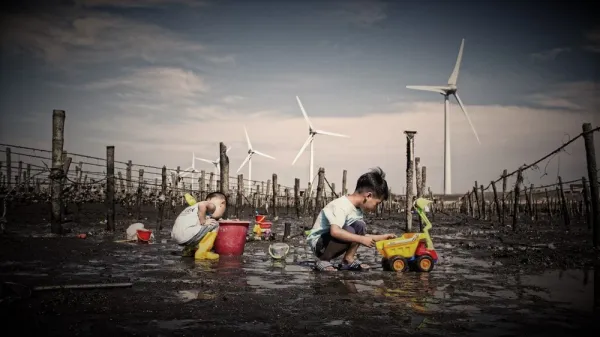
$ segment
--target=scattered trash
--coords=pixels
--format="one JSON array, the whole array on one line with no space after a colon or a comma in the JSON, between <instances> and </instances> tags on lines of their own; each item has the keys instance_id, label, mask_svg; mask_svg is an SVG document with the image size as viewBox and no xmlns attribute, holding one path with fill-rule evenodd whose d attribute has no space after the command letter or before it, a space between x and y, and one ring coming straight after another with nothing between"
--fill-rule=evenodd
<instances>
[{"instance_id":1,"label":"scattered trash","mask_svg":"<svg viewBox=\"0 0 600 337\"><path fill-rule=\"evenodd\" d=\"M83 233L79 234L76 236L81 239L85 239L87 236L87 234Z\"/></svg>"},{"instance_id":2,"label":"scattered trash","mask_svg":"<svg viewBox=\"0 0 600 337\"><path fill-rule=\"evenodd\" d=\"M122 288L131 287L134 283L106 283L84 284L63 285L45 286L38 286L30 287L19 283L11 282L0 283L0 298L10 297L12 295L21 298L27 298L31 296L33 292L40 291L71 289L91 289L114 288Z\"/></svg>"}]
</instances>

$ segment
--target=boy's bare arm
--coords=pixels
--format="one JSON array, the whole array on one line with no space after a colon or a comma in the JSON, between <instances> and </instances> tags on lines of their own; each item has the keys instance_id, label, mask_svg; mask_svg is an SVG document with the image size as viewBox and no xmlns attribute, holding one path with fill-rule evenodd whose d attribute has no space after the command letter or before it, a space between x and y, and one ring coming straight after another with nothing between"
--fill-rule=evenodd
<instances>
[{"instance_id":1,"label":"boy's bare arm","mask_svg":"<svg viewBox=\"0 0 600 337\"><path fill-rule=\"evenodd\" d=\"M198 214L199 220L201 225L205 224L206 220L206 213L209 212L213 212L215 211L215 207L213 203L210 203L206 201L203 201L198 204Z\"/></svg>"},{"instance_id":2,"label":"boy's bare arm","mask_svg":"<svg viewBox=\"0 0 600 337\"><path fill-rule=\"evenodd\" d=\"M378 235L366 234L365 236L373 238L373 240L378 241L386 240L391 239L396 237L396 235L392 234L382 234Z\"/></svg>"}]
</instances>

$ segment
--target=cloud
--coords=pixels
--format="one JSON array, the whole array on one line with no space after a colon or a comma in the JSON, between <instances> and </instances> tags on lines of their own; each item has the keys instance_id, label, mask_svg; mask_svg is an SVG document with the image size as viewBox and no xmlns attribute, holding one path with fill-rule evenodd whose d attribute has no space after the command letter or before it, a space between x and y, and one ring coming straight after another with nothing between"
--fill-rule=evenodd
<instances>
[{"instance_id":1,"label":"cloud","mask_svg":"<svg viewBox=\"0 0 600 337\"><path fill-rule=\"evenodd\" d=\"M233 55L227 55L223 56L207 56L206 59L211 62L217 64L230 64L235 65L236 63L235 56Z\"/></svg>"},{"instance_id":2,"label":"cloud","mask_svg":"<svg viewBox=\"0 0 600 337\"><path fill-rule=\"evenodd\" d=\"M536 93L528 96L529 101L535 105L546 108L573 110L578 110L587 113L594 113L598 107L600 102L600 88L597 82L581 81L579 82L574 82L557 84L548 86L548 91L541 93Z\"/></svg>"},{"instance_id":3,"label":"cloud","mask_svg":"<svg viewBox=\"0 0 600 337\"><path fill-rule=\"evenodd\" d=\"M111 62L142 59L148 62L156 62L160 60L171 60L193 55L205 48L197 42L187 40L172 32L154 24L141 22L101 12L63 8L52 13L17 14L4 17L4 27L2 31L2 44L17 47L19 51L31 52L53 66L62 67L94 63Z\"/></svg>"},{"instance_id":4,"label":"cloud","mask_svg":"<svg viewBox=\"0 0 600 337\"><path fill-rule=\"evenodd\" d=\"M227 104L235 104L245 99L246 98L238 95L228 95L223 98L222 101Z\"/></svg>"},{"instance_id":5,"label":"cloud","mask_svg":"<svg viewBox=\"0 0 600 337\"><path fill-rule=\"evenodd\" d=\"M344 1L339 8L335 10L333 14L335 16L353 24L361 26L371 26L379 22L381 22L387 19L387 5L385 2L378 0L351 0L349 1Z\"/></svg>"},{"instance_id":6,"label":"cloud","mask_svg":"<svg viewBox=\"0 0 600 337\"><path fill-rule=\"evenodd\" d=\"M192 99L209 91L209 87L206 83L205 80L191 71L187 71L179 68L165 67L149 67L135 69L129 74L121 77L94 82L84 85L84 88L88 90L105 90L114 89L126 97L138 99L144 99L171 100L176 101L184 99Z\"/></svg>"},{"instance_id":7,"label":"cloud","mask_svg":"<svg viewBox=\"0 0 600 337\"><path fill-rule=\"evenodd\" d=\"M587 44L584 47L585 50L596 53L600 53L600 26L586 33L586 40Z\"/></svg>"},{"instance_id":8,"label":"cloud","mask_svg":"<svg viewBox=\"0 0 600 337\"><path fill-rule=\"evenodd\" d=\"M534 61L548 61L555 60L559 55L564 53L571 52L571 48L569 47L563 47L561 48L555 48L537 53L531 54L531 59Z\"/></svg>"},{"instance_id":9,"label":"cloud","mask_svg":"<svg viewBox=\"0 0 600 337\"><path fill-rule=\"evenodd\" d=\"M208 1L188 0L75 0L76 4L83 7L111 7L132 8L155 7L161 7L171 5L182 5L192 7L198 7L206 5Z\"/></svg>"}]
</instances>

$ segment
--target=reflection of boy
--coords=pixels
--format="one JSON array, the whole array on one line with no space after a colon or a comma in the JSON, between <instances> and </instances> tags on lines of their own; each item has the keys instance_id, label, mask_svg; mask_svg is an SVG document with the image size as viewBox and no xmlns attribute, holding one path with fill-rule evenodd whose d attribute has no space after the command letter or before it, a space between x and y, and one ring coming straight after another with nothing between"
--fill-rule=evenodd
<instances>
[{"instance_id":1,"label":"reflection of boy","mask_svg":"<svg viewBox=\"0 0 600 337\"><path fill-rule=\"evenodd\" d=\"M178 244L184 247L184 256L191 256L198 247L198 245L207 233L218 230L218 224L217 220L223 215L226 209L226 199L225 195L219 192L214 192L207 195L206 200L189 206L181 212L175 221L171 234L171 238Z\"/></svg>"}]
</instances>

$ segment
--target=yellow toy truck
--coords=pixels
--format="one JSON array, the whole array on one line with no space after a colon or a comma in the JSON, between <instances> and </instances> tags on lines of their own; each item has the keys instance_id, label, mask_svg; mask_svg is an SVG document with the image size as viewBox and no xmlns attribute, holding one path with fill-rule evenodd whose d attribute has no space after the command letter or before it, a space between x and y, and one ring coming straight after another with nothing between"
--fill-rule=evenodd
<instances>
[{"instance_id":1,"label":"yellow toy truck","mask_svg":"<svg viewBox=\"0 0 600 337\"><path fill-rule=\"evenodd\" d=\"M423 229L423 233L405 233L401 236L397 238L387 240L383 240L376 243L376 247L379 253L383 256L382 265L384 270L389 271L403 272L409 269L416 270L422 272L430 272L438 260L438 256L433 246L429 231L432 226L425 214L425 209L432 201L422 198L418 198L413 204L418 214L426 225Z\"/></svg>"}]
</instances>

